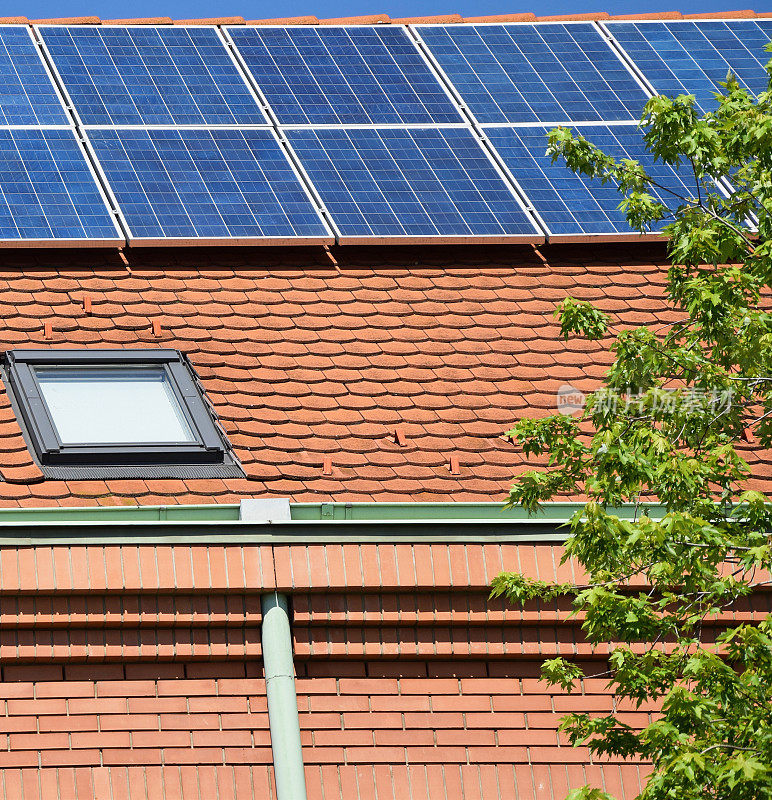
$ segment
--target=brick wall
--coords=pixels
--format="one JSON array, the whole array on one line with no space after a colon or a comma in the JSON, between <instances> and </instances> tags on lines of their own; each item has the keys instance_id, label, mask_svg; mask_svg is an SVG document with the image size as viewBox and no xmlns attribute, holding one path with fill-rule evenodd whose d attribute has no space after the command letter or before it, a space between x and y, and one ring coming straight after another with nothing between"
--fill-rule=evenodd
<instances>
[{"instance_id":1,"label":"brick wall","mask_svg":"<svg viewBox=\"0 0 772 800\"><path fill-rule=\"evenodd\" d=\"M0 548L0 800L234 800L274 797L270 740L260 644L260 596L263 550L257 547L95 546L89 547Z\"/></svg>"},{"instance_id":2,"label":"brick wall","mask_svg":"<svg viewBox=\"0 0 772 800\"><path fill-rule=\"evenodd\" d=\"M309 800L356 797L400 798L518 798L522 800L564 796L568 789L592 779L623 797L639 793L643 767L610 763L591 765L586 750L567 748L555 730L561 711L579 707L599 711L610 710L611 702L600 681L588 681L582 696L571 701L548 691L537 677L540 668L535 661L492 664L483 661L453 662L434 660L408 663L362 662L305 662L298 671L315 675L297 680ZM643 721L649 714L645 711L631 717Z\"/></svg>"},{"instance_id":3,"label":"brick wall","mask_svg":"<svg viewBox=\"0 0 772 800\"><path fill-rule=\"evenodd\" d=\"M575 622L566 622L565 607L535 603L521 611L487 599L487 583L506 565L545 579L577 579L573 564L559 565L559 545L331 544L324 545L0 547L0 800L246 800L274 798L269 729L260 650L260 593L276 587L291 594L297 687L309 800L558 800L572 787L590 780L620 798L637 795L647 766L593 761L586 750L567 747L556 730L560 714L572 710L608 712L613 705L602 678L588 679L573 697L545 686L539 678L539 660L559 653L581 659L591 674L605 671L604 653L590 653ZM762 594L734 615L738 620L769 612L771 594ZM656 709L644 707L625 716L630 724L645 724Z\"/></svg>"},{"instance_id":4,"label":"brick wall","mask_svg":"<svg viewBox=\"0 0 772 800\"><path fill-rule=\"evenodd\" d=\"M3 665L0 687L0 796L7 800L41 798L155 798L190 797L189 790L193 785L220 787L211 797L226 797L228 785L256 785L262 792L254 796L269 796L271 753L264 683L259 663L238 661L217 663L175 661L170 663ZM164 796L158 786L166 786Z\"/></svg>"}]
</instances>

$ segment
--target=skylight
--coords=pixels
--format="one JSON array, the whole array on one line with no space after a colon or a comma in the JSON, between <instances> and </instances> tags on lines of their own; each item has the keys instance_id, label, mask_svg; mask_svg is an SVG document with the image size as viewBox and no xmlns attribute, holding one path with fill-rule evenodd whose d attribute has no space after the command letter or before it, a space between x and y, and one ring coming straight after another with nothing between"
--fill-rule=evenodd
<instances>
[{"instance_id":1,"label":"skylight","mask_svg":"<svg viewBox=\"0 0 772 800\"><path fill-rule=\"evenodd\" d=\"M158 476L154 468L164 466L164 474L174 477L176 465L182 468L184 477L197 476L196 466L201 465L209 475L213 466L236 467L228 445L206 402L192 367L181 353L171 350L19 350L6 352L3 357L4 377L32 451L42 467L51 466L95 467L132 476L146 472L150 476Z\"/></svg>"}]
</instances>

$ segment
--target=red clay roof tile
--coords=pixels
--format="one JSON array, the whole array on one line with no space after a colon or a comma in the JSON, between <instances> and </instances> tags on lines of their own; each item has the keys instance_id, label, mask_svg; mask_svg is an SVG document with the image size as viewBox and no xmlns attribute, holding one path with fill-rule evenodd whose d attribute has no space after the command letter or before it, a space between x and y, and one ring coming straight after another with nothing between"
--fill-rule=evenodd
<instances>
[{"instance_id":1,"label":"red clay roof tile","mask_svg":"<svg viewBox=\"0 0 772 800\"><path fill-rule=\"evenodd\" d=\"M80 17L50 18L31 20L37 24L55 24L70 25L93 24L101 24L101 19L96 16L84 16Z\"/></svg>"},{"instance_id":2,"label":"red clay roof tile","mask_svg":"<svg viewBox=\"0 0 772 800\"><path fill-rule=\"evenodd\" d=\"M656 12L640 14L611 15L610 19L617 20L624 20L647 19L655 20L660 19L666 20L673 19L679 19L683 18L683 14L679 11L667 11L663 12Z\"/></svg>"},{"instance_id":3,"label":"red clay roof tile","mask_svg":"<svg viewBox=\"0 0 772 800\"><path fill-rule=\"evenodd\" d=\"M464 22L464 18L460 14L452 14L418 17L392 18L390 22L397 24L445 24L460 23Z\"/></svg>"},{"instance_id":4,"label":"red clay roof tile","mask_svg":"<svg viewBox=\"0 0 772 800\"><path fill-rule=\"evenodd\" d=\"M735 19L752 18L758 15L752 10L740 10L738 11L726 11L708 12L684 14L684 19L694 19L715 18L719 19L726 18Z\"/></svg>"},{"instance_id":5,"label":"red clay roof tile","mask_svg":"<svg viewBox=\"0 0 772 800\"><path fill-rule=\"evenodd\" d=\"M147 18L136 18L103 20L103 24L113 24L118 25L125 24L140 25L144 24L151 25L160 25L173 24L173 20L169 17L151 17Z\"/></svg>"},{"instance_id":6,"label":"red clay roof tile","mask_svg":"<svg viewBox=\"0 0 772 800\"><path fill-rule=\"evenodd\" d=\"M32 484L40 482L44 480L43 474L40 468L34 463L28 463L24 465L14 466L3 466L0 471L4 480L10 484Z\"/></svg>"},{"instance_id":7,"label":"red clay roof tile","mask_svg":"<svg viewBox=\"0 0 772 800\"><path fill-rule=\"evenodd\" d=\"M174 25L238 25L245 24L245 19L241 16L232 16L230 17L219 17L195 19L174 20Z\"/></svg>"},{"instance_id":8,"label":"red clay roof tile","mask_svg":"<svg viewBox=\"0 0 772 800\"><path fill-rule=\"evenodd\" d=\"M589 21L607 19L611 18L609 12L590 12L588 13L574 14L558 15L540 16L536 17L538 21Z\"/></svg>"},{"instance_id":9,"label":"red clay roof tile","mask_svg":"<svg viewBox=\"0 0 772 800\"><path fill-rule=\"evenodd\" d=\"M531 12L523 12L525 13L506 14L470 17L463 18L463 22L477 22L481 23L490 22L497 22L501 23L512 22L534 22L537 18L535 14Z\"/></svg>"},{"instance_id":10,"label":"red clay roof tile","mask_svg":"<svg viewBox=\"0 0 772 800\"><path fill-rule=\"evenodd\" d=\"M282 18L247 20L245 24L250 25L312 25L319 24L319 19L315 16L297 16L299 17Z\"/></svg>"},{"instance_id":11,"label":"red clay roof tile","mask_svg":"<svg viewBox=\"0 0 772 800\"><path fill-rule=\"evenodd\" d=\"M337 25L365 25L389 23L392 22L388 14L373 14L371 15L323 19L318 20L320 24Z\"/></svg>"}]
</instances>

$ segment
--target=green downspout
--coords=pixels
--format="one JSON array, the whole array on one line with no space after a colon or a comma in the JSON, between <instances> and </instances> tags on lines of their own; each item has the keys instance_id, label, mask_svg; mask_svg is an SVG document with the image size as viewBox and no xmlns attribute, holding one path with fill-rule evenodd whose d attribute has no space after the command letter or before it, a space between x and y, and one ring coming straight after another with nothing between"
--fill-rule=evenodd
<instances>
[{"instance_id":1,"label":"green downspout","mask_svg":"<svg viewBox=\"0 0 772 800\"><path fill-rule=\"evenodd\" d=\"M287 596L275 592L261 596L262 618L262 647L271 740L277 796L277 800L307 800L304 772L296 691L295 687L292 645Z\"/></svg>"}]
</instances>

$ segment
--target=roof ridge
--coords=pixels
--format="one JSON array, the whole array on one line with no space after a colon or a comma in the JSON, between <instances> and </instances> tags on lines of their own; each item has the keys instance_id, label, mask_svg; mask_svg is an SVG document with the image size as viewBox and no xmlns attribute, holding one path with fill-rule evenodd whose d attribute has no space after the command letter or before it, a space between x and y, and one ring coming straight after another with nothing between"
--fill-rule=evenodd
<instances>
[{"instance_id":1,"label":"roof ridge","mask_svg":"<svg viewBox=\"0 0 772 800\"><path fill-rule=\"evenodd\" d=\"M438 23L443 24L499 22L576 21L601 20L636 20L708 19L712 18L725 19L769 18L772 13L743 9L744 10L691 13L685 14L677 10L672 11L615 15L605 11L574 14L538 16L531 12L483 16L465 17L453 12L444 15L390 18L387 14L379 13L362 16L319 19L311 15L286 18L277 18L246 20L240 16L174 20L167 17L135 18L104 20L96 16L87 16L30 20L26 17L0 17L0 23L11 24L120 24L129 25L138 24L211 25L215 24L232 25L341 25L414 24Z\"/></svg>"}]
</instances>

